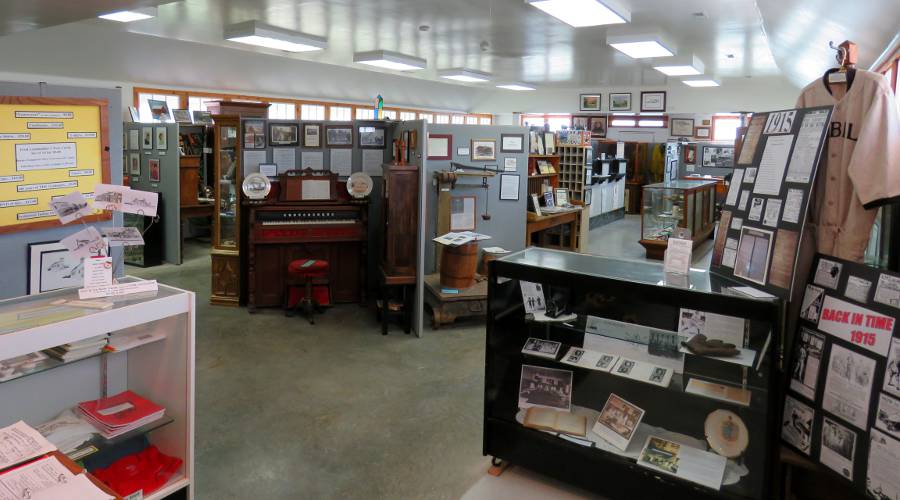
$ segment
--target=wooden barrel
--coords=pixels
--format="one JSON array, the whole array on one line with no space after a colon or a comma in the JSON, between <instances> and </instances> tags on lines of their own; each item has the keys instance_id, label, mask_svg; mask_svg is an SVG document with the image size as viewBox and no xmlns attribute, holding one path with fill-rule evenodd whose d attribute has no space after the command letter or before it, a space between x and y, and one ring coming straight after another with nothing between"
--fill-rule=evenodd
<instances>
[{"instance_id":1,"label":"wooden barrel","mask_svg":"<svg viewBox=\"0 0 900 500\"><path fill-rule=\"evenodd\" d=\"M441 286L449 288L462 289L469 288L475 284L475 275L478 262L478 246L477 242L471 242L457 247L445 246L442 250L441 260L440 281Z\"/></svg>"}]
</instances>

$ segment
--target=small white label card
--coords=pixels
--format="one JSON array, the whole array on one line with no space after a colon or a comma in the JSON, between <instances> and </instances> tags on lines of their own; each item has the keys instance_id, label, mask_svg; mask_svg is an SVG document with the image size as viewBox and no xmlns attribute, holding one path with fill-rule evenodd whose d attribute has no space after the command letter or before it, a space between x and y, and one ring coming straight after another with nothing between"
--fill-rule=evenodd
<instances>
[{"instance_id":1,"label":"small white label card","mask_svg":"<svg viewBox=\"0 0 900 500\"><path fill-rule=\"evenodd\" d=\"M97 256L104 256L107 254L106 249L106 245L97 229L92 226L89 226L59 241L75 257L79 259Z\"/></svg>"},{"instance_id":2,"label":"small white label card","mask_svg":"<svg viewBox=\"0 0 900 500\"><path fill-rule=\"evenodd\" d=\"M77 191L73 191L64 196L56 198L49 202L49 206L58 216L62 224L67 224L90 214L92 211L81 192Z\"/></svg>"},{"instance_id":3,"label":"small white label card","mask_svg":"<svg viewBox=\"0 0 900 500\"><path fill-rule=\"evenodd\" d=\"M122 211L122 202L123 192L131 188L124 186L106 184L96 184L94 190L93 208L97 209L113 211Z\"/></svg>"},{"instance_id":4,"label":"small white label card","mask_svg":"<svg viewBox=\"0 0 900 500\"><path fill-rule=\"evenodd\" d=\"M144 241L141 233L136 227L132 227L105 227L101 228L101 231L107 238L110 247L121 246L131 246L144 245Z\"/></svg>"},{"instance_id":5,"label":"small white label card","mask_svg":"<svg viewBox=\"0 0 900 500\"><path fill-rule=\"evenodd\" d=\"M665 252L664 269L664 273L688 274L691 265L692 255L693 241L688 239L670 238Z\"/></svg>"},{"instance_id":6,"label":"small white label card","mask_svg":"<svg viewBox=\"0 0 900 500\"><path fill-rule=\"evenodd\" d=\"M84 259L84 282L83 287L88 288L112 285L112 257L92 257Z\"/></svg>"},{"instance_id":7,"label":"small white label card","mask_svg":"<svg viewBox=\"0 0 900 500\"><path fill-rule=\"evenodd\" d=\"M128 189L123 192L122 205L122 212L146 216L155 217L157 213L158 199L158 193L138 190Z\"/></svg>"},{"instance_id":8,"label":"small white label card","mask_svg":"<svg viewBox=\"0 0 900 500\"><path fill-rule=\"evenodd\" d=\"M158 291L158 284L156 280L141 280L141 281L91 288L85 288L79 289L79 298L83 300L87 299L105 297L120 296L144 292L154 292Z\"/></svg>"}]
</instances>

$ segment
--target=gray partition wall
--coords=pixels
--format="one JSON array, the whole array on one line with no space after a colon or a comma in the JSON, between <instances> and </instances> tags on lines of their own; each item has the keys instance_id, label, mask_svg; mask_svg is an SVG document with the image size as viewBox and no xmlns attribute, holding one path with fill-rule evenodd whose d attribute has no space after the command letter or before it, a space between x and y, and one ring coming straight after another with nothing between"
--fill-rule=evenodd
<instances>
[{"instance_id":1,"label":"gray partition wall","mask_svg":"<svg viewBox=\"0 0 900 500\"><path fill-rule=\"evenodd\" d=\"M684 155L681 153L679 160L679 177L692 174L703 175L724 176L733 173L733 165L730 167L702 167L702 156L704 147L728 147L729 143L697 142L693 143L696 147L696 162L693 166L694 170L690 172L686 170L688 166L684 162Z\"/></svg>"},{"instance_id":2,"label":"gray partition wall","mask_svg":"<svg viewBox=\"0 0 900 500\"><path fill-rule=\"evenodd\" d=\"M105 99L108 103L108 132L111 184L122 184L122 122L121 91L117 88L97 88L51 85L36 82L32 83L0 82L0 95L10 96L84 98ZM0 271L0 298L9 298L27 294L29 243L55 242L81 229L80 224L72 223L62 227L7 233L0 236L0 256L5 264ZM95 227L122 226L122 215L114 212L112 220L92 223ZM117 275L123 274L122 253L120 248L113 248L111 252L114 259Z\"/></svg>"},{"instance_id":3,"label":"gray partition wall","mask_svg":"<svg viewBox=\"0 0 900 500\"><path fill-rule=\"evenodd\" d=\"M426 225L421 222L426 220L425 201L422 194L428 182L427 176L420 175L424 170L423 166L425 162L425 122L421 120L399 122L394 132L396 138L400 138L404 131L415 131L417 139L414 152L411 156L411 163L416 165L419 169L420 174L419 183L419 203L418 212L419 227L417 237L417 271L413 313L413 329L417 337L421 337L423 333L424 317L424 294L425 244L431 239L423 229ZM380 235L384 236L381 227L381 217L378 221ZM382 183L377 183L379 190L383 189ZM378 250L382 248L379 242Z\"/></svg>"},{"instance_id":4,"label":"gray partition wall","mask_svg":"<svg viewBox=\"0 0 900 500\"><path fill-rule=\"evenodd\" d=\"M181 247L180 186L179 126L175 123L125 123L125 157L129 159L132 154L140 155L140 175L133 175L129 172L123 172L129 178L129 186L134 189L160 193L162 209L158 214L163 230L163 258L166 262L178 265L182 263ZM143 128L152 128L153 136L151 148L143 149L141 142ZM159 180L151 180L149 164L150 160L159 160L160 168ZM165 149L158 148L158 128L164 128L166 133ZM131 130L137 130L138 144L130 144Z\"/></svg>"}]
</instances>

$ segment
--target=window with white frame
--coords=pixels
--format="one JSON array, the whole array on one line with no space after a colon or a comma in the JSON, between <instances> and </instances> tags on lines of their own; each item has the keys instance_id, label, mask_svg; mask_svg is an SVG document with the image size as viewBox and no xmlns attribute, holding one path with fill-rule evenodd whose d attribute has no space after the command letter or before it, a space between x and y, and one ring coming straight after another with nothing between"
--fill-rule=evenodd
<instances>
[{"instance_id":1,"label":"window with white frame","mask_svg":"<svg viewBox=\"0 0 900 500\"><path fill-rule=\"evenodd\" d=\"M352 107L336 106L329 106L329 120L334 121L352 121Z\"/></svg>"},{"instance_id":2,"label":"window with white frame","mask_svg":"<svg viewBox=\"0 0 900 500\"><path fill-rule=\"evenodd\" d=\"M287 103L271 102L268 111L268 119L292 120L296 118L296 106L292 103Z\"/></svg>"},{"instance_id":3,"label":"window with white frame","mask_svg":"<svg viewBox=\"0 0 900 500\"><path fill-rule=\"evenodd\" d=\"M434 119L434 115L430 113L419 113L418 116L419 119L423 120L427 123L433 123Z\"/></svg>"},{"instance_id":4,"label":"window with white frame","mask_svg":"<svg viewBox=\"0 0 900 500\"><path fill-rule=\"evenodd\" d=\"M480 117L479 120L479 124L482 125L491 125L492 123L492 117Z\"/></svg>"},{"instance_id":5,"label":"window with white frame","mask_svg":"<svg viewBox=\"0 0 900 500\"><path fill-rule=\"evenodd\" d=\"M464 124L465 119L464 115L452 115L451 119L451 123L454 124Z\"/></svg>"},{"instance_id":6,"label":"window with white frame","mask_svg":"<svg viewBox=\"0 0 900 500\"><path fill-rule=\"evenodd\" d=\"M190 96L188 100L189 108L193 116L193 111L207 111L207 103L213 101L219 101L219 98L212 97Z\"/></svg>"},{"instance_id":7,"label":"window with white frame","mask_svg":"<svg viewBox=\"0 0 900 500\"><path fill-rule=\"evenodd\" d=\"M156 100L165 101L169 109L169 115L167 121L173 121L171 110L180 108L180 99L178 95L140 93L138 97L139 105L139 115L142 121L152 121L152 115L148 101L151 100Z\"/></svg>"},{"instance_id":8,"label":"window with white frame","mask_svg":"<svg viewBox=\"0 0 900 500\"><path fill-rule=\"evenodd\" d=\"M398 113L394 110L382 110L383 118L392 120L396 120L397 114Z\"/></svg>"},{"instance_id":9,"label":"window with white frame","mask_svg":"<svg viewBox=\"0 0 900 500\"><path fill-rule=\"evenodd\" d=\"M712 123L713 141L718 141L733 142L736 138L738 129L741 125L741 120L739 116L735 115L719 115L713 116Z\"/></svg>"},{"instance_id":10,"label":"window with white frame","mask_svg":"<svg viewBox=\"0 0 900 500\"><path fill-rule=\"evenodd\" d=\"M450 119L449 115L443 114L437 114L434 119L436 124L446 124L450 123Z\"/></svg>"},{"instance_id":11,"label":"window with white frame","mask_svg":"<svg viewBox=\"0 0 900 500\"><path fill-rule=\"evenodd\" d=\"M416 114L415 112L411 112L401 111L400 114L400 120L403 121L411 121L416 119Z\"/></svg>"},{"instance_id":12,"label":"window with white frame","mask_svg":"<svg viewBox=\"0 0 900 500\"><path fill-rule=\"evenodd\" d=\"M465 124L470 125L477 125L478 123L478 117L476 116L470 115L466 115L465 118Z\"/></svg>"},{"instance_id":13,"label":"window with white frame","mask_svg":"<svg viewBox=\"0 0 900 500\"><path fill-rule=\"evenodd\" d=\"M325 105L307 104L301 104L301 120L325 120Z\"/></svg>"},{"instance_id":14,"label":"window with white frame","mask_svg":"<svg viewBox=\"0 0 900 500\"><path fill-rule=\"evenodd\" d=\"M359 120L370 119L374 119L374 109L368 108L356 108L355 118Z\"/></svg>"}]
</instances>

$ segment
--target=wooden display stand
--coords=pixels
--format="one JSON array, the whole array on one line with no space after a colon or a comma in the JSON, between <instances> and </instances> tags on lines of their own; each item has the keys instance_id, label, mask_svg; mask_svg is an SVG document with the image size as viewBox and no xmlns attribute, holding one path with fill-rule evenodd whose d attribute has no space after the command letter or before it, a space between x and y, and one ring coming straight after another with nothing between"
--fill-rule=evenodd
<instances>
[{"instance_id":1,"label":"wooden display stand","mask_svg":"<svg viewBox=\"0 0 900 500\"><path fill-rule=\"evenodd\" d=\"M475 285L464 289L457 289L458 293L444 293L439 274L432 274L425 277L425 303L432 309L432 327L437 330L443 325L452 323L458 318L476 318L480 320L486 317L487 305L487 280L482 276L475 276Z\"/></svg>"},{"instance_id":2,"label":"wooden display stand","mask_svg":"<svg viewBox=\"0 0 900 500\"><path fill-rule=\"evenodd\" d=\"M409 333L411 324L413 289L416 283L418 214L419 170L418 165L383 164L383 188L382 192L383 222L385 230L378 276L380 292L380 300L376 303L377 316L382 325L382 334L387 335L389 319L399 318L405 332ZM392 310L392 297L399 298L393 304L400 308Z\"/></svg>"}]
</instances>

